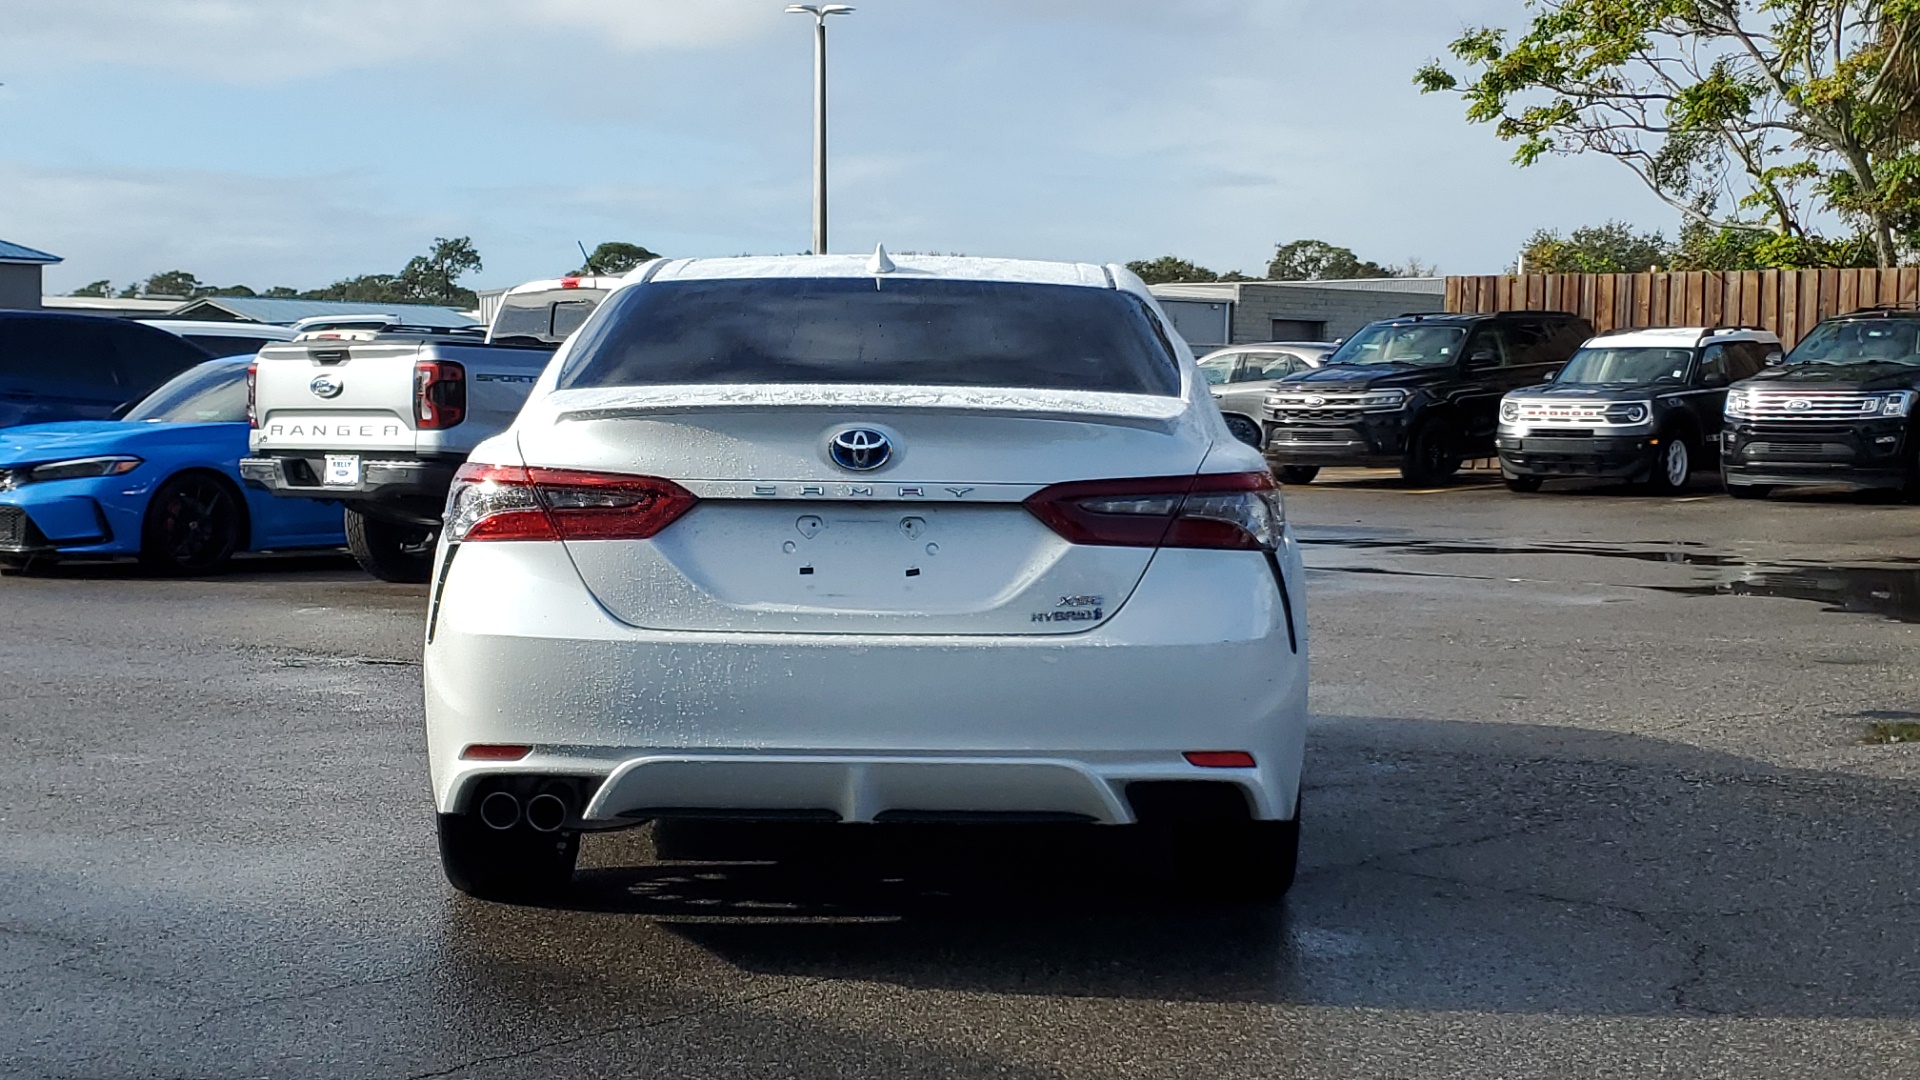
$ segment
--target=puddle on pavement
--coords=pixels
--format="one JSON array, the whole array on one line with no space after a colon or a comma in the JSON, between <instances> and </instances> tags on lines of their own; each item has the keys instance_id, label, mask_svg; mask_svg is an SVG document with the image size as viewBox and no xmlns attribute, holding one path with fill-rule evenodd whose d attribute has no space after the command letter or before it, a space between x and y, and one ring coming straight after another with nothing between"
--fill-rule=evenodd
<instances>
[{"instance_id":1,"label":"puddle on pavement","mask_svg":"<svg viewBox=\"0 0 1920 1080\"><path fill-rule=\"evenodd\" d=\"M1375 551L1396 556L1576 556L1654 563L1705 570L1694 584L1585 582L1597 586L1630 588L1689 596L1761 596L1822 603L1829 612L1867 614L1901 622L1920 623L1920 558L1892 557L1873 565L1823 565L1786 562L1768 563L1710 550L1694 542L1658 545L1612 546L1574 542L1508 545L1441 540L1409 540L1357 537L1332 537L1303 539L1306 548ZM1313 566L1321 572L1499 581L1535 581L1539 579L1426 571L1377 566Z\"/></svg>"}]
</instances>

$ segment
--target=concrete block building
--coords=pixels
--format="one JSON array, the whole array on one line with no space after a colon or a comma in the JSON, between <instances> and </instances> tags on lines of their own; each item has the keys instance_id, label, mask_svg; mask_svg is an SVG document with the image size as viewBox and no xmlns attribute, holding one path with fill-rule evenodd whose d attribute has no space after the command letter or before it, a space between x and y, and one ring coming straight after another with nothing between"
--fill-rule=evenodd
<instances>
[{"instance_id":1,"label":"concrete block building","mask_svg":"<svg viewBox=\"0 0 1920 1080\"><path fill-rule=\"evenodd\" d=\"M1271 341L1332 341L1346 338L1370 322L1410 313L1443 311L1445 296L1445 278L1392 278L1337 281L1256 281L1153 285L1150 289L1197 355L1229 345Z\"/></svg>"},{"instance_id":2,"label":"concrete block building","mask_svg":"<svg viewBox=\"0 0 1920 1080\"><path fill-rule=\"evenodd\" d=\"M63 261L60 257L0 239L0 309L40 309L43 289L42 276L43 267Z\"/></svg>"}]
</instances>

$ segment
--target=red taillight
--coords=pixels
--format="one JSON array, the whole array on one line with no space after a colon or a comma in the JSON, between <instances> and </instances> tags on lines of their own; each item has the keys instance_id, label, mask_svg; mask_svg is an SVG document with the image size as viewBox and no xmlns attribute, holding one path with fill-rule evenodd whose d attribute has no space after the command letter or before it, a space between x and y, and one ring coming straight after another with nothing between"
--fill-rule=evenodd
<instances>
[{"instance_id":1,"label":"red taillight","mask_svg":"<svg viewBox=\"0 0 1920 1080\"><path fill-rule=\"evenodd\" d=\"M1243 751L1191 751L1183 755L1189 764L1197 767L1212 768L1255 768L1255 760L1251 754Z\"/></svg>"},{"instance_id":2,"label":"red taillight","mask_svg":"<svg viewBox=\"0 0 1920 1080\"><path fill-rule=\"evenodd\" d=\"M582 284L580 278L575 276L571 276L560 279L560 287L563 289L576 289L580 288Z\"/></svg>"},{"instance_id":3,"label":"red taillight","mask_svg":"<svg viewBox=\"0 0 1920 1080\"><path fill-rule=\"evenodd\" d=\"M657 478L556 469L469 464L458 470L449 498L445 527L451 541L642 539L652 538L692 508L698 499L673 482Z\"/></svg>"},{"instance_id":4,"label":"red taillight","mask_svg":"<svg viewBox=\"0 0 1920 1080\"><path fill-rule=\"evenodd\" d=\"M440 430L455 427L464 420L467 403L465 372L461 364L450 361L419 361L415 369L415 402L417 427L426 430Z\"/></svg>"},{"instance_id":5,"label":"red taillight","mask_svg":"<svg viewBox=\"0 0 1920 1080\"><path fill-rule=\"evenodd\" d=\"M515 761L522 760L530 754L532 747L524 745L492 744L470 744L462 750L460 756L464 760L495 761Z\"/></svg>"},{"instance_id":6,"label":"red taillight","mask_svg":"<svg viewBox=\"0 0 1920 1080\"><path fill-rule=\"evenodd\" d=\"M1030 497L1025 504L1033 514L1068 541L1086 545L1261 550L1276 549L1285 522L1280 493L1268 472L1254 472L1158 478L1085 481L1054 485Z\"/></svg>"},{"instance_id":7,"label":"red taillight","mask_svg":"<svg viewBox=\"0 0 1920 1080\"><path fill-rule=\"evenodd\" d=\"M256 407L258 366L256 362L250 362L246 371L246 415L250 428L258 428L258 420Z\"/></svg>"}]
</instances>

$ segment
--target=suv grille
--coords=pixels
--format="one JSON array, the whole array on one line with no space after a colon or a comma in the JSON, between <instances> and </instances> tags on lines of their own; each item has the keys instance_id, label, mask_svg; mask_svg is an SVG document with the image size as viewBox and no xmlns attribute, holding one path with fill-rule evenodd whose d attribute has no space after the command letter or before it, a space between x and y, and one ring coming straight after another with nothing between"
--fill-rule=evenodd
<instances>
[{"instance_id":1,"label":"suv grille","mask_svg":"<svg viewBox=\"0 0 1920 1080\"><path fill-rule=\"evenodd\" d=\"M1518 422L1533 425L1549 425L1568 424L1588 427L1607 424L1606 411L1610 402L1555 402L1522 400L1517 402L1519 413Z\"/></svg>"},{"instance_id":2,"label":"suv grille","mask_svg":"<svg viewBox=\"0 0 1920 1080\"><path fill-rule=\"evenodd\" d=\"M1879 415L1882 405L1882 395L1852 392L1814 391L1791 392L1773 389L1748 391L1747 414L1754 420L1823 420L1854 419Z\"/></svg>"}]
</instances>

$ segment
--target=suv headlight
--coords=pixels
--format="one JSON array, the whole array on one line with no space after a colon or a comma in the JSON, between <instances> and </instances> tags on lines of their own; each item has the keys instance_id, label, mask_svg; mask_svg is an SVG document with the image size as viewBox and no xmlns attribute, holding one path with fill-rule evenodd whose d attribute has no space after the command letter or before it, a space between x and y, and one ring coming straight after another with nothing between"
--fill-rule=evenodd
<instances>
[{"instance_id":1,"label":"suv headlight","mask_svg":"<svg viewBox=\"0 0 1920 1080\"><path fill-rule=\"evenodd\" d=\"M1645 423L1651 415L1650 404L1642 402L1612 404L1605 409L1605 417L1609 423L1630 425Z\"/></svg>"},{"instance_id":2,"label":"suv headlight","mask_svg":"<svg viewBox=\"0 0 1920 1080\"><path fill-rule=\"evenodd\" d=\"M1363 393L1356 396L1353 406L1364 411L1392 411L1405 407L1409 396L1407 391L1399 389L1389 389Z\"/></svg>"},{"instance_id":3,"label":"suv headlight","mask_svg":"<svg viewBox=\"0 0 1920 1080\"><path fill-rule=\"evenodd\" d=\"M130 472L143 463L143 459L128 455L116 455L74 459L38 465L30 468L13 470L13 478L16 485L31 483L121 475Z\"/></svg>"},{"instance_id":4,"label":"suv headlight","mask_svg":"<svg viewBox=\"0 0 1920 1080\"><path fill-rule=\"evenodd\" d=\"M1513 401L1503 401L1500 407L1500 418L1502 422L1511 423L1517 422L1520 416L1520 408L1518 403Z\"/></svg>"},{"instance_id":5,"label":"suv headlight","mask_svg":"<svg viewBox=\"0 0 1920 1080\"><path fill-rule=\"evenodd\" d=\"M1751 414L1750 409L1751 405L1750 396L1747 391L1735 389L1729 391L1726 397L1723 411L1726 418L1743 419L1750 418Z\"/></svg>"},{"instance_id":6,"label":"suv headlight","mask_svg":"<svg viewBox=\"0 0 1920 1080\"><path fill-rule=\"evenodd\" d=\"M1878 414L1889 417L1905 417L1910 414L1915 395L1913 391L1897 391L1886 394L1882 400L1882 405Z\"/></svg>"}]
</instances>

